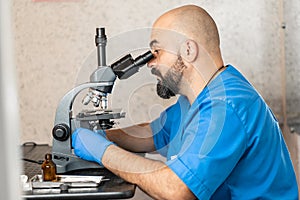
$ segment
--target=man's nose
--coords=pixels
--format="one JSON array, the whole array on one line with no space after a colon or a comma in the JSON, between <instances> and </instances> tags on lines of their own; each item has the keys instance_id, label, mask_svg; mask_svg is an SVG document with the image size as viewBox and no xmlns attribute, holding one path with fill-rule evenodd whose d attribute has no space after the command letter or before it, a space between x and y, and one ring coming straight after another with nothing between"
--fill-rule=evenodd
<instances>
[{"instance_id":1,"label":"man's nose","mask_svg":"<svg viewBox=\"0 0 300 200\"><path fill-rule=\"evenodd\" d=\"M157 59L153 58L147 63L147 67L152 68L156 65L156 60Z\"/></svg>"}]
</instances>

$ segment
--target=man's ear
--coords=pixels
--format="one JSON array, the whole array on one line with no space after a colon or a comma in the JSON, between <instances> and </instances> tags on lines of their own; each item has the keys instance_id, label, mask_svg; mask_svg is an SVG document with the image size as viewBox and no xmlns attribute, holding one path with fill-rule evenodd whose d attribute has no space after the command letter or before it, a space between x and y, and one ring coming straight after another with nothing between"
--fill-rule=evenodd
<instances>
[{"instance_id":1,"label":"man's ear","mask_svg":"<svg viewBox=\"0 0 300 200\"><path fill-rule=\"evenodd\" d=\"M197 43L193 40L192 40L189 39L182 43L182 44L180 48L180 52L182 57L188 62L191 63L195 61L198 55L198 47Z\"/></svg>"}]
</instances>

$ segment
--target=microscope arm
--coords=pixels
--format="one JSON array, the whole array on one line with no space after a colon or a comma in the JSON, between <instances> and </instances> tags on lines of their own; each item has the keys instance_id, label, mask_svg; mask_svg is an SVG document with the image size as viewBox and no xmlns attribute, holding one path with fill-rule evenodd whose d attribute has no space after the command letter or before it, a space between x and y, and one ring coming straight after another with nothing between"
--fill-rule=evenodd
<instances>
[{"instance_id":1,"label":"microscope arm","mask_svg":"<svg viewBox=\"0 0 300 200\"><path fill-rule=\"evenodd\" d=\"M64 96L61 100L57 108L55 119L55 125L62 123L69 124L70 117L69 115L72 110L72 106L75 99L78 94L83 90L89 88L106 86L110 86L114 84L114 82L89 82L88 83L84 83L77 86L64 95Z\"/></svg>"},{"instance_id":2,"label":"microscope arm","mask_svg":"<svg viewBox=\"0 0 300 200\"><path fill-rule=\"evenodd\" d=\"M75 99L78 94L83 90L87 88L96 87L108 86L113 85L113 82L99 82L95 83L89 82L77 86L64 95L59 104L56 112L55 121L54 127L52 132L53 136L56 140L54 140L53 147L55 150L60 152L69 154L71 151L71 146L70 137L71 131L73 131L70 126L71 124L72 106ZM62 141L65 145L56 145L57 143L61 143Z\"/></svg>"}]
</instances>

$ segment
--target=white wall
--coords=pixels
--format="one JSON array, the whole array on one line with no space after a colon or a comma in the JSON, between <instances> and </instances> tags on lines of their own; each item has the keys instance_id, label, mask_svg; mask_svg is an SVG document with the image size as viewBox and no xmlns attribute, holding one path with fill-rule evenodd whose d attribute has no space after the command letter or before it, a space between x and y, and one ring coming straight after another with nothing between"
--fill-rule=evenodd
<instances>
[{"instance_id":1,"label":"white wall","mask_svg":"<svg viewBox=\"0 0 300 200\"><path fill-rule=\"evenodd\" d=\"M282 110L281 105L280 48L280 28L281 22L278 17L279 5L276 0L261 1L255 0L249 2L243 1L223 1L219 0L213 1L188 1L180 0L170 1L154 0L144 1L140 0L90 1L86 0L42 2L38 2L30 0L14 0L13 10L15 35L16 61L18 69L20 96L21 123L23 131L21 141L35 141L39 143L51 143L51 133L56 107L61 97L76 84L87 81L88 75L94 68L96 61L94 40L95 28L101 26L106 27L106 31L109 38L114 41L118 41L125 50L124 40L119 41L128 31L151 27L152 22L162 13L181 4L192 3L202 6L208 10L215 19L220 31L223 52L225 63L231 63L241 70L257 88L280 118ZM153 77L149 76L149 72L145 68L144 73L139 74L140 78L136 77L139 83L129 80L116 87L115 91L124 91L132 86L134 90L142 90L133 85L141 85L146 78L149 85L146 93L139 93L140 102L135 102L135 108L130 108L134 114L127 114L141 120L147 120L156 115L161 106L155 104L156 109L154 113L146 116L143 113L145 105L159 101L163 106L167 104L156 98L150 88L154 86ZM108 51L108 55L116 55L108 60L111 61L120 56L118 48L111 47ZM112 101L122 105L121 100L113 99ZM118 97L129 93L123 92ZM138 42L132 38L128 41Z\"/></svg>"},{"instance_id":2,"label":"white wall","mask_svg":"<svg viewBox=\"0 0 300 200\"><path fill-rule=\"evenodd\" d=\"M300 62L300 58L299 54L300 48L300 11L299 13L300 7L300 2L296 0L291 0L286 2L285 7L286 16L285 14L286 28L286 56L287 78L286 76L287 82L287 109L290 119L300 124L300 77L300 68L299 70Z\"/></svg>"}]
</instances>

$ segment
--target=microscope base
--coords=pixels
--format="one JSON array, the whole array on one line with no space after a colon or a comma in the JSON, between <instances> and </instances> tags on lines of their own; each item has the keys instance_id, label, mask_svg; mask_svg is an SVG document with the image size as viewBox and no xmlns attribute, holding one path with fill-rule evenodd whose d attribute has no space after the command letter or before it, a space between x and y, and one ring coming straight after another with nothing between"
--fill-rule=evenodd
<instances>
[{"instance_id":1,"label":"microscope base","mask_svg":"<svg viewBox=\"0 0 300 200\"><path fill-rule=\"evenodd\" d=\"M68 172L79 170L92 169L100 169L105 168L97 163L84 160L83 160L78 157L74 155L69 155L58 153L53 153L53 160L56 165L57 174L64 174Z\"/></svg>"}]
</instances>

